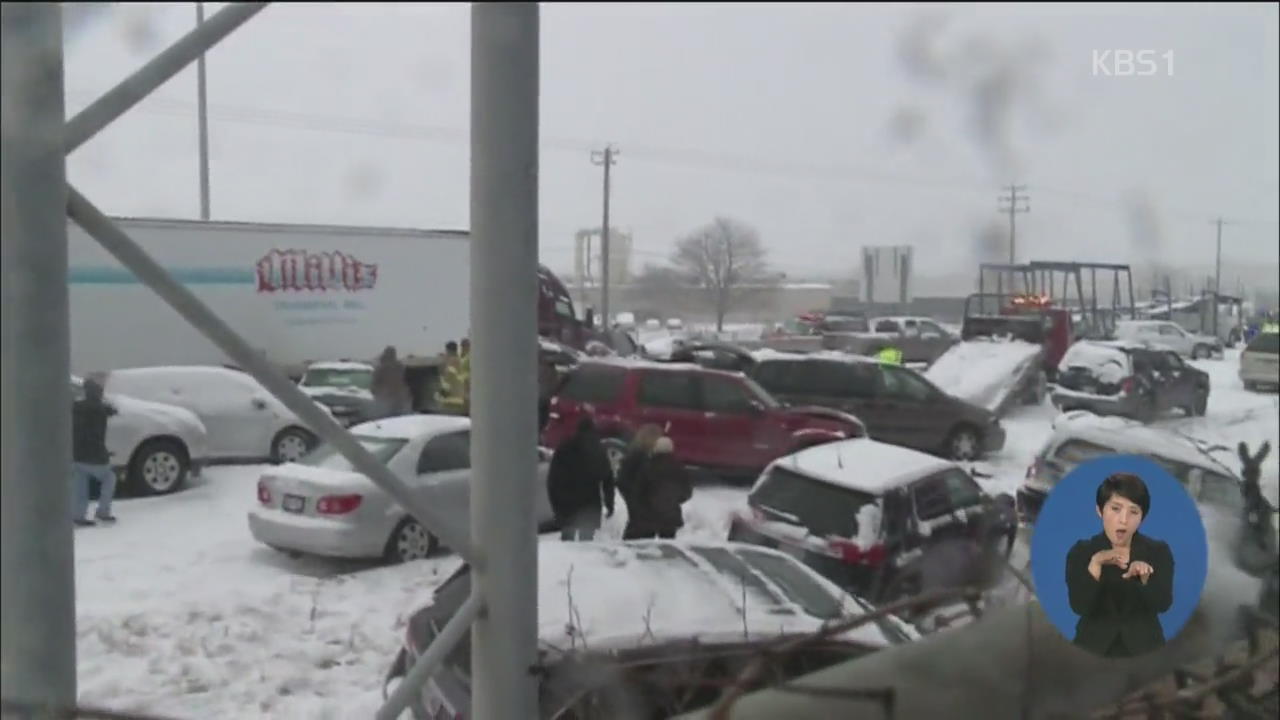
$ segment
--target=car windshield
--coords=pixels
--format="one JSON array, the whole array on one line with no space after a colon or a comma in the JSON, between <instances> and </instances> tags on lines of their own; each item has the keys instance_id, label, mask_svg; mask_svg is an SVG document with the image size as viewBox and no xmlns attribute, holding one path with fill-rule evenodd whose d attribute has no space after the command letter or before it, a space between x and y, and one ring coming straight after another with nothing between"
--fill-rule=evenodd
<instances>
[{"instance_id":1,"label":"car windshield","mask_svg":"<svg viewBox=\"0 0 1280 720\"><path fill-rule=\"evenodd\" d=\"M373 370L352 368L311 368L305 374L301 384L308 387L326 387L351 388L367 390L371 387Z\"/></svg>"},{"instance_id":2,"label":"car windshield","mask_svg":"<svg viewBox=\"0 0 1280 720\"><path fill-rule=\"evenodd\" d=\"M325 469L343 471L355 471L355 469L345 457L332 445L324 443L297 462L298 464ZM377 437L354 435L356 440L381 463L386 464L407 444L408 439Z\"/></svg>"},{"instance_id":3,"label":"car windshield","mask_svg":"<svg viewBox=\"0 0 1280 720\"><path fill-rule=\"evenodd\" d=\"M818 481L777 464L773 467L748 497L750 503L763 511L773 519L783 520L806 528L814 535L821 537L832 536L846 538L856 537L858 533L857 517L862 507L876 500L872 495Z\"/></svg>"}]
</instances>

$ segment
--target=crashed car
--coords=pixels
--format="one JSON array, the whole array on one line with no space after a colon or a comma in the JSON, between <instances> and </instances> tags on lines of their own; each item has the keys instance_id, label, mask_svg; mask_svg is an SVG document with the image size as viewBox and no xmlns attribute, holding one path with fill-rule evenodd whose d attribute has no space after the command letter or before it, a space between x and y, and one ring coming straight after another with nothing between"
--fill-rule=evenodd
<instances>
[{"instance_id":1,"label":"crashed car","mask_svg":"<svg viewBox=\"0 0 1280 720\"><path fill-rule=\"evenodd\" d=\"M1184 362L1178 353L1163 347L1127 341L1080 341L1073 345L1060 362L1056 382L1050 387L1053 404L1064 411L1086 409L1100 415L1116 415L1148 422L1173 409L1179 409L1189 416L1202 416L1206 413L1210 392L1210 382L1208 374Z\"/></svg>"},{"instance_id":2,"label":"crashed car","mask_svg":"<svg viewBox=\"0 0 1280 720\"><path fill-rule=\"evenodd\" d=\"M776 548L801 561L848 591L878 603L934 589L981 585L988 580L986 559L1009 556L1017 531L1013 497L988 495L968 472L955 463L920 452L867 439L853 439L810 448L770 463L748 494L749 512L734 515L727 539Z\"/></svg>"},{"instance_id":3,"label":"crashed car","mask_svg":"<svg viewBox=\"0 0 1280 720\"><path fill-rule=\"evenodd\" d=\"M1060 480L1081 463L1100 457L1118 454L1141 455L1161 465L1183 484L1198 503L1220 507L1238 515L1245 505L1237 474L1226 466L1205 444L1170 430L1152 427L1120 417L1100 417L1086 411L1074 411L1060 416L1054 421L1052 434L1037 453L1016 493L1016 502L1019 519L1028 524L1034 523L1047 496Z\"/></svg>"},{"instance_id":4,"label":"crashed car","mask_svg":"<svg viewBox=\"0 0 1280 720\"><path fill-rule=\"evenodd\" d=\"M710 705L719 699L724 683L734 682L767 644L813 634L831 621L871 611L870 605L846 593L791 558L772 550L740 544L645 540L622 543L540 543L538 554L538 665L539 718L660 718ZM890 646L914 641L920 635L896 617L887 616L788 654L788 660L771 668L777 675L750 684L794 678ZM384 679L384 694L405 675L471 593L471 568L465 565L437 589L431 603L410 616L404 644ZM466 633L409 703L414 718L471 718L471 636Z\"/></svg>"},{"instance_id":5,"label":"crashed car","mask_svg":"<svg viewBox=\"0 0 1280 720\"><path fill-rule=\"evenodd\" d=\"M371 419L374 415L371 389L374 367L368 363L345 361L314 362L308 365L299 383L299 388L310 397L330 410L335 418L346 427Z\"/></svg>"}]
</instances>

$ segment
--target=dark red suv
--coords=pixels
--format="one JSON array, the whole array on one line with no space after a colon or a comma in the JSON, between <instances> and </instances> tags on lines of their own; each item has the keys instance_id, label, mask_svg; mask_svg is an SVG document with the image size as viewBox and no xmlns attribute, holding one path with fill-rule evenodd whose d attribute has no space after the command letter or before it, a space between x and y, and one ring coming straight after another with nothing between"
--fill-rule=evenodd
<instances>
[{"instance_id":1,"label":"dark red suv","mask_svg":"<svg viewBox=\"0 0 1280 720\"><path fill-rule=\"evenodd\" d=\"M666 364L621 360L593 360L580 364L566 377L551 402L550 419L543 433L542 444L552 448L572 432L583 413L592 416L605 439L610 458L617 467L630 437L640 426L651 423L664 427L674 443L676 456L687 465L701 467L726 475L755 477L769 462L802 448L842 439L867 436L865 426L858 418L843 412L817 407L784 407L755 382L739 373L713 370L690 364Z\"/></svg>"}]
</instances>

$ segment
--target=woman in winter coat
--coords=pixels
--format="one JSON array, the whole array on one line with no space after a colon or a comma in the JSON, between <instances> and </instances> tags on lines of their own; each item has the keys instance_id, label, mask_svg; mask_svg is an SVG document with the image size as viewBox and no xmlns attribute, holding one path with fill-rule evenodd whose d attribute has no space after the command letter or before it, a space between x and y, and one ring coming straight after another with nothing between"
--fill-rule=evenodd
<instances>
[{"instance_id":1,"label":"woman in winter coat","mask_svg":"<svg viewBox=\"0 0 1280 720\"><path fill-rule=\"evenodd\" d=\"M610 518L614 511L614 481L612 469L591 417L582 417L574 434L562 441L553 454L548 473L548 494L553 513L561 531L562 540L592 540L601 523L602 504Z\"/></svg>"},{"instance_id":2,"label":"woman in winter coat","mask_svg":"<svg viewBox=\"0 0 1280 720\"><path fill-rule=\"evenodd\" d=\"M678 529L683 526L682 505L692 497L692 484L689 472L674 456L674 445L669 437L661 437L655 442L653 451L641 472L646 521L642 529L644 537L674 538Z\"/></svg>"},{"instance_id":3,"label":"woman in winter coat","mask_svg":"<svg viewBox=\"0 0 1280 720\"><path fill-rule=\"evenodd\" d=\"M411 393L405 375L405 366L397 357L396 348L389 346L384 349L375 368L371 382L371 391L374 402L374 414L376 418L390 417L408 414L412 411Z\"/></svg>"},{"instance_id":4,"label":"woman in winter coat","mask_svg":"<svg viewBox=\"0 0 1280 720\"><path fill-rule=\"evenodd\" d=\"M623 535L624 540L639 537L651 537L653 533L645 534L652 513L648 510L647 501L642 484L643 480L642 473L652 453L656 441L663 436L663 428L654 424L646 424L639 429L628 446L617 473L617 488L627 506L628 520Z\"/></svg>"}]
</instances>

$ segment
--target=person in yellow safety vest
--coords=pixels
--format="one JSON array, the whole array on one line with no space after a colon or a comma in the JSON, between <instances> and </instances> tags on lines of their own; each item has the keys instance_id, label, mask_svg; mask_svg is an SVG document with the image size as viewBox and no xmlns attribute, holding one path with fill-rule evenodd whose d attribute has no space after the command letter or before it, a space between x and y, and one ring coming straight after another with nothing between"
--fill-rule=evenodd
<instances>
[{"instance_id":1,"label":"person in yellow safety vest","mask_svg":"<svg viewBox=\"0 0 1280 720\"><path fill-rule=\"evenodd\" d=\"M878 361L882 363L896 365L902 365L903 355L901 350L895 347L885 347L878 351L875 356Z\"/></svg>"},{"instance_id":2,"label":"person in yellow safety vest","mask_svg":"<svg viewBox=\"0 0 1280 720\"><path fill-rule=\"evenodd\" d=\"M1261 333L1280 333L1280 323L1270 322L1263 325L1260 330Z\"/></svg>"},{"instance_id":3,"label":"person in yellow safety vest","mask_svg":"<svg viewBox=\"0 0 1280 720\"><path fill-rule=\"evenodd\" d=\"M459 355L448 362L442 370L440 391L437 397L437 402L442 411L450 414L469 415L470 365L470 345L469 340L464 339L461 344Z\"/></svg>"}]
</instances>

